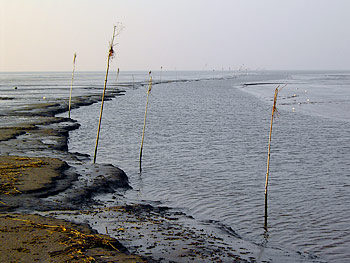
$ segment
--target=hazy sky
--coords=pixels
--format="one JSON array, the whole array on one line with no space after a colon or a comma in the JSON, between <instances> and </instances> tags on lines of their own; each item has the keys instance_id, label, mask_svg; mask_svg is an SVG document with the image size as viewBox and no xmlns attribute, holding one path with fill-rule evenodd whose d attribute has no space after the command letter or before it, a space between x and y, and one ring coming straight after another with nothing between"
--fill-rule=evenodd
<instances>
[{"instance_id":1,"label":"hazy sky","mask_svg":"<svg viewBox=\"0 0 350 263\"><path fill-rule=\"evenodd\" d=\"M77 52L77 70L105 70L108 45L115 23L122 22L125 27L118 39L117 54L112 66L124 70L159 70L162 65L164 70L219 69L237 69L243 65L250 69L336 69L350 70L350 0L0 0L0 71L71 71L73 54Z\"/></svg>"}]
</instances>

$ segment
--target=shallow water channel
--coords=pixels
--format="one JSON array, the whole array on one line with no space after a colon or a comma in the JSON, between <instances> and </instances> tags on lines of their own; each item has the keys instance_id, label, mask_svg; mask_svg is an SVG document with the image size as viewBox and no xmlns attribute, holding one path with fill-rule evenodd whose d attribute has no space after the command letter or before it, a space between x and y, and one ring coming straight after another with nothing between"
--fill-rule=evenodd
<instances>
[{"instance_id":1,"label":"shallow water channel","mask_svg":"<svg viewBox=\"0 0 350 263\"><path fill-rule=\"evenodd\" d=\"M267 145L272 103L270 99L247 91L242 88L242 83L269 80L275 83L290 82L286 74L271 76L243 76L229 79L163 83L154 86L150 97L143 154L142 174L139 173L139 154L146 98L147 85L135 88L127 87L125 95L105 103L98 153L97 162L114 164L125 171L135 191L127 191L127 198L134 200L159 201L164 205L182 210L198 219L218 221L230 227L244 238L256 243L285 248L308 253L330 262L348 262L350 255L350 175L349 171L350 157L350 122L308 113L297 108L299 104L294 99L305 95L294 95L295 81L291 83L291 88L281 95L281 105L278 118L274 122L270 171L268 232L263 229L264 207L264 188L266 169ZM74 109L71 116L81 124L81 128L70 133L70 151L93 154L100 104ZM304 81L300 86L311 85ZM276 84L270 84L272 92Z\"/></svg>"}]
</instances>

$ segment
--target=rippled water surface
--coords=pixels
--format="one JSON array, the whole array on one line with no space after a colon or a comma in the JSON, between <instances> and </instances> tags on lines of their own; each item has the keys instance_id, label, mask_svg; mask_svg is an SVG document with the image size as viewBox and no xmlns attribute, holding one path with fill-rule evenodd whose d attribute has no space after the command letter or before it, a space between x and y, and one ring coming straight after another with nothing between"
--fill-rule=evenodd
<instances>
[{"instance_id":1,"label":"rippled water surface","mask_svg":"<svg viewBox=\"0 0 350 263\"><path fill-rule=\"evenodd\" d=\"M141 176L139 172L138 162L146 98L147 84L147 75L140 75L138 81L134 86L125 86L125 95L105 103L97 161L115 164L126 172L135 191L128 191L128 198L138 200L159 201L168 206L182 209L196 218L216 220L231 227L245 239L275 247L281 247L308 253L328 262L349 262L350 256L350 108L350 74L333 72L311 73L285 72L238 75L234 78L214 79L210 76L205 80L197 81L161 83L153 86L149 102ZM70 150L93 155L100 104L95 104L72 111L72 118L77 119L82 127L70 134ZM276 85L289 83L280 93L278 104L279 117L274 120L269 186L269 210L268 233L263 230L264 204L264 187L265 181L268 137L271 114L273 91ZM179 72L176 78L197 79L197 74L184 76ZM163 78L175 79L174 75L168 76L164 73Z\"/></svg>"}]
</instances>

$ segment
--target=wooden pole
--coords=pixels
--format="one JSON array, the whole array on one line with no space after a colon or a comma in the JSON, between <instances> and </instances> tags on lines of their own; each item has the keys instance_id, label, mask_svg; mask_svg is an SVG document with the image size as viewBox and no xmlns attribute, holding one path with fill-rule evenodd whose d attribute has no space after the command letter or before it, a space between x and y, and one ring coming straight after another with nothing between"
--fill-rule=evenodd
<instances>
[{"instance_id":1,"label":"wooden pole","mask_svg":"<svg viewBox=\"0 0 350 263\"><path fill-rule=\"evenodd\" d=\"M120 71L118 67L117 71L116 80L117 83L118 81Z\"/></svg>"},{"instance_id":2,"label":"wooden pole","mask_svg":"<svg viewBox=\"0 0 350 263\"><path fill-rule=\"evenodd\" d=\"M95 147L94 153L94 157L93 162L95 165L96 161L97 152L99 137L103 110L105 93L107 84L108 76L110 61L114 54L113 45L114 47L114 39L116 35L116 26L114 26L114 29L112 39L109 48L109 52L107 62L107 66L104 84L104 86L102 98L100 113L99 121Z\"/></svg>"},{"instance_id":3,"label":"wooden pole","mask_svg":"<svg viewBox=\"0 0 350 263\"><path fill-rule=\"evenodd\" d=\"M71 103L72 91L73 81L74 77L75 67L76 55L77 57L76 53L74 53L73 64L73 68L71 82L70 92L69 101L69 105L68 118L70 118Z\"/></svg>"},{"instance_id":4,"label":"wooden pole","mask_svg":"<svg viewBox=\"0 0 350 263\"><path fill-rule=\"evenodd\" d=\"M150 77L149 78L149 84L147 94L146 106L145 111L144 122L142 134L142 137L140 151L139 162L139 166L140 174L142 171L142 154L143 148L144 136L146 124L147 111L149 99L149 95L151 91L152 87L152 81L151 70L149 73Z\"/></svg>"},{"instance_id":5,"label":"wooden pole","mask_svg":"<svg viewBox=\"0 0 350 263\"><path fill-rule=\"evenodd\" d=\"M162 71L163 67L161 66L160 70L161 68L160 75L160 83L162 83Z\"/></svg>"},{"instance_id":6,"label":"wooden pole","mask_svg":"<svg viewBox=\"0 0 350 263\"><path fill-rule=\"evenodd\" d=\"M269 173L270 159L271 141L272 131L274 115L277 109L276 108L277 99L279 90L278 88L279 88L278 86L275 90L274 97L274 101L272 111L270 129L269 136L268 149L267 168L266 178L265 187L265 219L264 224L265 230L267 227L267 205L268 187L268 181Z\"/></svg>"}]
</instances>

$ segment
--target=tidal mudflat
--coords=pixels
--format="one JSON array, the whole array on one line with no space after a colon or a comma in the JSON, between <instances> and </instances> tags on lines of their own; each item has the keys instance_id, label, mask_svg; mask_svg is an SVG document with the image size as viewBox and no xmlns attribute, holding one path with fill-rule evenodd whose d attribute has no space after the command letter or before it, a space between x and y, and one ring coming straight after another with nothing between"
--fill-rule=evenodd
<instances>
[{"instance_id":1,"label":"tidal mudflat","mask_svg":"<svg viewBox=\"0 0 350 263\"><path fill-rule=\"evenodd\" d=\"M268 129L265 123L270 116L262 114L271 110L268 99L252 99L253 85L249 89L243 84L269 82L271 87L285 81L285 75L239 75L198 77L201 73L185 73L183 78L165 77L154 86L150 100L149 124L146 132L143 170L140 178L137 160L147 82L142 74L133 73L125 76L118 86L112 84L108 89L106 109L99 152L96 165L92 164L90 146L94 146L96 120L101 96L98 74L86 73L80 81L77 73L77 88L73 96L71 118L66 118L68 90L63 83L69 83L69 74L52 74L51 79L27 75L20 77L16 76L1 87L5 95L1 101L1 168L6 176L2 176L1 209L1 221L15 223L1 229L6 235L37 228L49 238L55 234L72 235L72 229L82 232L80 236L92 241L84 247L77 247L71 243L59 248L46 248L46 256L60 263L71 256L76 260L94 258L101 263L118 254L134 262L151 261L172 262L325 262L327 258L315 250L309 251L306 239L299 234L291 238L292 248L281 241L287 233L278 236L279 224L289 224L292 232L303 228L300 224L305 209L299 209L294 223L289 220L292 207L286 212L283 198L276 202L280 195L272 195L270 232L262 232L263 219L259 201L263 196L258 195L259 173L264 178L266 163L266 134L260 132ZM303 114L302 120L292 126L302 133L306 128L313 132L316 122L322 130L326 121ZM283 174L293 168L300 175L300 171L292 165L281 169L281 163L272 171L277 178L272 193L285 193L289 196L291 192L281 190ZM4 256L13 250L19 258L35 254L35 249L22 243L15 247L4 247ZM285 94L282 98L286 107L298 107L298 102L291 100L302 97ZM347 122L335 122L330 131L337 133L339 124L343 132L341 139L346 140ZM280 122L291 122L295 116L281 108ZM340 263L347 243L346 238L339 246L341 255L333 258ZM276 126L283 136L291 132L288 126ZM284 149L275 146L276 155L283 159ZM304 164L318 173L311 158ZM337 149L337 141L328 141L330 149ZM299 200L300 207L312 209L304 200ZM231 178L239 179L238 174L245 176L242 185ZM321 134L313 136L317 142L323 142ZM241 107L237 101L249 105L249 109ZM248 142L240 135L242 131L249 137ZM131 75L136 76L136 82L128 81ZM27 185L28 178L37 184ZM295 155L300 150L292 148ZM276 137L278 142L287 140ZM62 226L70 230L64 233ZM17 79L16 89L12 88ZM342 166L338 167L342 176ZM311 147L307 152L313 154Z\"/></svg>"}]
</instances>

